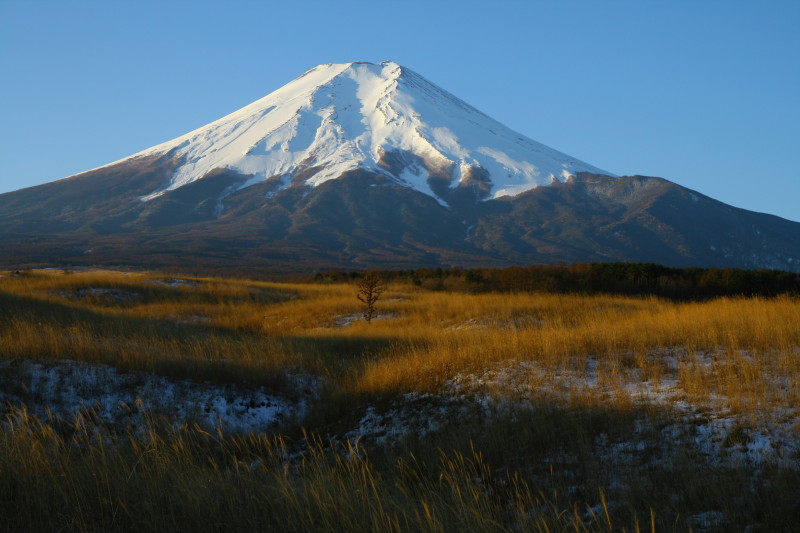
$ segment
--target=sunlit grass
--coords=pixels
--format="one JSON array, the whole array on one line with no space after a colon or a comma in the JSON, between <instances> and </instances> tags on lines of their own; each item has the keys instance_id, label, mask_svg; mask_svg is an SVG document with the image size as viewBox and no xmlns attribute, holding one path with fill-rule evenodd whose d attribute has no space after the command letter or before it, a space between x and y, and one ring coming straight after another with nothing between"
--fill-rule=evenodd
<instances>
[{"instance_id":1,"label":"sunlit grass","mask_svg":"<svg viewBox=\"0 0 800 533\"><path fill-rule=\"evenodd\" d=\"M203 379L215 373L233 378L252 369L251 379L271 375L289 366L320 374L334 380L334 386L357 393L389 393L436 390L456 374L478 370L494 363L533 362L554 369L584 370L589 357L596 361L598 373L606 384L623 383L636 371L635 379L659 381L669 371L662 356L665 349L677 348L686 354L678 377L683 388L698 399L714 394L727 397L733 410L748 410L770 405L797 406L800 335L800 301L795 298L726 298L709 301L676 303L654 298L536 294L460 294L428 291L408 285L391 285L378 305L376 320L371 323L359 319L363 310L352 284L288 284L200 278L173 279L162 275L107 272L62 273L55 271L3 276L0 285L6 300L0 331L3 357L72 359L107 363L125 368L199 375ZM780 391L771 385L778 374L788 382Z\"/></svg>"}]
</instances>

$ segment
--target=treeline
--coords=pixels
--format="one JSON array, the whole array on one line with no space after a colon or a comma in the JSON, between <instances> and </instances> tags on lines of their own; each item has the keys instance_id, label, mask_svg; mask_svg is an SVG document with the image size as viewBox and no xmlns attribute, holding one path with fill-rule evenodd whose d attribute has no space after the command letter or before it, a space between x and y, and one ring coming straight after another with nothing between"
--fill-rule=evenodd
<instances>
[{"instance_id":1,"label":"treeline","mask_svg":"<svg viewBox=\"0 0 800 533\"><path fill-rule=\"evenodd\" d=\"M410 270L390 270L378 272L388 281L403 281L432 290L447 290L471 292L507 291L514 292L588 293L608 293L630 295L653 295L682 300L703 299L724 296L774 296L782 294L800 295L800 273L765 269L753 270L730 268L673 268L651 263L581 263L569 265L542 265L521 267L465 269L461 268L426 268ZM332 282L353 281L361 277L362 273L355 271L328 271L318 273L313 277L316 282Z\"/></svg>"}]
</instances>

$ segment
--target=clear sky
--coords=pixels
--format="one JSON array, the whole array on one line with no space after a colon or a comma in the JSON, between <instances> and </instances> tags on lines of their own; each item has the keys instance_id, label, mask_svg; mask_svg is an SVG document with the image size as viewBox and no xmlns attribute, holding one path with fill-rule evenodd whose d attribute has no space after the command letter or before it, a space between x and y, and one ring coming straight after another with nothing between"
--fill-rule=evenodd
<instances>
[{"instance_id":1,"label":"clear sky","mask_svg":"<svg viewBox=\"0 0 800 533\"><path fill-rule=\"evenodd\" d=\"M345 1L75 1L0 0L0 193L36 185L109 163L202 126L271 92L319 63L392 60L412 69L506 125L531 138L615 174L639 174L663 177L732 205L800 221L800 1L675 0L671 1L473 1L401 0Z\"/></svg>"}]
</instances>

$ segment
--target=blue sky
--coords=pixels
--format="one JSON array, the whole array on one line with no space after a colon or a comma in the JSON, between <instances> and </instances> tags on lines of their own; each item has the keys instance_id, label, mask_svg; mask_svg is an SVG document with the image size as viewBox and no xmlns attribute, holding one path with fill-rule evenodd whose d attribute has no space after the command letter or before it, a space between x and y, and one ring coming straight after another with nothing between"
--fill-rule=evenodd
<instances>
[{"instance_id":1,"label":"blue sky","mask_svg":"<svg viewBox=\"0 0 800 533\"><path fill-rule=\"evenodd\" d=\"M393 60L416 71L501 122L535 140L614 173L661 176L732 205L800 221L800 3L796 1L505 1L239 1L81 2L0 0L0 193L51 181L113 161L200 127L263 96L319 63Z\"/></svg>"}]
</instances>

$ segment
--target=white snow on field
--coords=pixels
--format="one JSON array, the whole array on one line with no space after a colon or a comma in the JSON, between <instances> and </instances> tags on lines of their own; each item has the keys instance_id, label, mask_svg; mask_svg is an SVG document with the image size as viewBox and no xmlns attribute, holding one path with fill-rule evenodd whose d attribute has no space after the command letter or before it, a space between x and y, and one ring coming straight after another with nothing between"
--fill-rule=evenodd
<instances>
[{"instance_id":1,"label":"white snow on field","mask_svg":"<svg viewBox=\"0 0 800 533\"><path fill-rule=\"evenodd\" d=\"M200 284L200 282L193 280L189 280L178 278L170 278L166 279L157 279L153 280L153 282L164 285L174 288L183 287L192 287L196 286Z\"/></svg>"},{"instance_id":2,"label":"white snow on field","mask_svg":"<svg viewBox=\"0 0 800 533\"><path fill-rule=\"evenodd\" d=\"M602 434L595 446L598 455L617 462L626 460L626 456L649 455L661 466L669 465L672 446L684 443L698 450L710 464L718 466L756 466L768 464L800 470L800 410L777 407L743 413L732 411L727 398L716 394L701 401L690 398L675 375L664 374L658 381L643 379L634 372L623 383L611 382L605 378L597 361L588 357L583 368L553 370L533 362L513 362L499 363L477 372L459 374L447 382L440 394L409 393L400 396L386 409L367 408L356 427L344 436L350 439L366 439L381 445L397 445L411 435L421 438L455 420L477 414L487 417L532 408L537 404L580 405L587 400L598 406L629 402L633 405L656 407L663 413L663 420L640 419L637 431L626 440L615 442ZM676 372L682 363L667 353L673 350L657 355ZM698 364L709 364L714 355L710 352L695 354ZM783 386L781 376L775 376L776 386Z\"/></svg>"},{"instance_id":3,"label":"white snow on field","mask_svg":"<svg viewBox=\"0 0 800 533\"><path fill-rule=\"evenodd\" d=\"M62 298L78 300L91 299L102 301L108 303L124 303L141 299L141 295L135 292L112 288L92 287L87 288L79 288L72 291L66 290L61 290L56 293Z\"/></svg>"},{"instance_id":4,"label":"white snow on field","mask_svg":"<svg viewBox=\"0 0 800 533\"><path fill-rule=\"evenodd\" d=\"M440 429L453 420L466 415L468 405L461 398L445 395L407 393L398 398L388 410L379 411L373 407L368 407L355 428L345 434L344 438L355 441L365 438L382 446L396 446L412 435L420 439L432 432Z\"/></svg>"},{"instance_id":5,"label":"white snow on field","mask_svg":"<svg viewBox=\"0 0 800 533\"><path fill-rule=\"evenodd\" d=\"M475 170L485 171L491 180L489 197L515 195L535 187L565 180L579 172L609 173L545 146L507 128L411 70L392 62L377 64L355 62L319 65L265 97L229 115L180 137L145 150L129 158L168 154L183 160L169 182L142 198L146 201L203 178L216 168L232 169L250 178L241 187L249 186L273 177L280 177L281 187L289 186L294 175L313 167L317 169L304 183L312 188L356 168L368 169L438 199L427 182L431 175L447 179L452 187L462 184L468 185Z\"/></svg>"},{"instance_id":6,"label":"white snow on field","mask_svg":"<svg viewBox=\"0 0 800 533\"><path fill-rule=\"evenodd\" d=\"M332 318L333 326L338 329L340 329L351 325L357 322L366 321L364 313L353 313L345 315L337 315ZM391 312L387 312L385 313L377 313L372 318L373 321L379 321L392 319L396 317L396 314Z\"/></svg>"},{"instance_id":7,"label":"white snow on field","mask_svg":"<svg viewBox=\"0 0 800 533\"><path fill-rule=\"evenodd\" d=\"M730 400L720 393L697 399L682 388L677 372L686 365L686 351L673 347L651 355L661 361L663 373L656 379L643 378L637 368L627 368L614 378L607 375L606 362L589 356L579 364L556 369L529 361L510 361L486 366L480 371L457 374L437 393L407 393L399 396L387 406L365 406L357 424L339 436L352 441L365 440L383 446L397 446L409 437L423 438L457 420L472 416L489 417L549 404L578 407L628 405L650 408L662 415L653 419L649 414L638 420L636 432L617 442L602 433L594 445L597 455L618 462L645 455L661 466L669 465L671 446L685 444L700 452L709 464L724 467L773 465L800 470L800 410L777 402L741 411L732 409ZM68 361L36 362L15 360L0 362L0 375L4 384L0 392L0 405L25 403L34 414L44 415L47 409L68 418L83 408L92 408L104 422L140 425L143 412L166 417L178 425L195 421L207 427L241 432L276 431L303 418L311 405L320 399L321 379L306 374L290 374L292 397L265 389L193 382L140 373L123 373L109 366ZM717 352L694 352L692 361L696 368L713 365ZM786 390L787 380L782 376L774 376L774 390Z\"/></svg>"},{"instance_id":8,"label":"white snow on field","mask_svg":"<svg viewBox=\"0 0 800 533\"><path fill-rule=\"evenodd\" d=\"M459 374L448 382L445 390L453 397L471 397L486 407L499 408L512 404L518 408L544 401L567 406L588 397L598 405L613 405L617 402L660 408L670 422L660 429L665 443L690 442L697 446L710 462L719 466L773 464L800 470L800 409L765 406L754 411L738 412L731 409L729 399L719 394L713 394L701 400L692 397L681 386L676 373L681 363L667 354L657 354L676 374L667 373L656 380L643 379L636 370L630 368L622 383L605 379L594 358L587 358L585 368L554 370L532 362L511 362L496 365L478 373ZM712 352L694 354L696 366L710 365L716 354ZM641 445L640 441L619 442L611 452L629 451ZM785 390L784 376L773 376L775 390Z\"/></svg>"},{"instance_id":9,"label":"white snow on field","mask_svg":"<svg viewBox=\"0 0 800 533\"><path fill-rule=\"evenodd\" d=\"M25 405L32 414L43 417L48 410L67 419L73 418L80 410L89 409L105 423L141 424L143 415L164 417L176 425L196 422L208 428L218 428L234 432L274 431L302 418L311 403L319 395L320 381L312 376L296 374L286 376L292 382L295 393L291 399L262 387L247 389L230 385L200 383L143 373L121 372L110 366L71 361L36 362L24 360L0 361L0 371L5 376L4 385L0 392L0 404Z\"/></svg>"}]
</instances>

